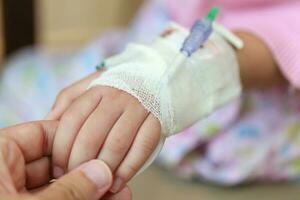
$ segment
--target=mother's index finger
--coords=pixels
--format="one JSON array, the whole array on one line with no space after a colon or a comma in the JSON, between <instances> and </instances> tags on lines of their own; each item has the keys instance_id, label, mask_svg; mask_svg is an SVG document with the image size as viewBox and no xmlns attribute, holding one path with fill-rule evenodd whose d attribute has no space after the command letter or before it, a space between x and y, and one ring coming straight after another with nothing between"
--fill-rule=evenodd
<instances>
[{"instance_id":1,"label":"mother's index finger","mask_svg":"<svg viewBox=\"0 0 300 200\"><path fill-rule=\"evenodd\" d=\"M37 121L35 122L31 122L18 125L6 128L0 130L0 136L7 137L15 141L22 151L26 162L29 162L51 154L54 137L58 123L57 121Z\"/></svg>"}]
</instances>

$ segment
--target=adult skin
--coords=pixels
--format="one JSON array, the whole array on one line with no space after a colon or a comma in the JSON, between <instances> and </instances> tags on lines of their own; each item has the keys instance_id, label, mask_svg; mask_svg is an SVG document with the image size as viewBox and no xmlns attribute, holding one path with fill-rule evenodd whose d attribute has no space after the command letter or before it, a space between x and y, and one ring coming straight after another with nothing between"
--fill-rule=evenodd
<instances>
[{"instance_id":1,"label":"adult skin","mask_svg":"<svg viewBox=\"0 0 300 200\"><path fill-rule=\"evenodd\" d=\"M48 183L52 179L51 172L51 155L53 142L58 122L54 121L38 121L14 126L0 130L0 199L10 200L46 200L50 199L65 200L91 200L106 199L131 200L131 193L127 187L119 193L112 196L107 195L107 190L111 187L112 181L112 175L110 170L101 160L92 160L81 165L77 168L51 184Z\"/></svg>"}]
</instances>

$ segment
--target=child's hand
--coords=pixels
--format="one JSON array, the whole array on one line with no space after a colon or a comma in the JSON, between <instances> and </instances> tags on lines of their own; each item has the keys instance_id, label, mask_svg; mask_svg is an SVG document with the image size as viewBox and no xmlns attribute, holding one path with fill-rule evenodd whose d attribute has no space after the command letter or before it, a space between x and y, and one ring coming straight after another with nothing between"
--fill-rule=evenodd
<instances>
[{"instance_id":1,"label":"child's hand","mask_svg":"<svg viewBox=\"0 0 300 200\"><path fill-rule=\"evenodd\" d=\"M48 120L58 120L71 104L73 101L85 92L91 81L98 77L101 73L102 72L98 71L94 73L93 73L86 77L82 79L63 89L56 98L56 100L52 108L52 109L48 114L45 119Z\"/></svg>"},{"instance_id":2,"label":"child's hand","mask_svg":"<svg viewBox=\"0 0 300 200\"><path fill-rule=\"evenodd\" d=\"M116 192L123 188L126 182L137 173L155 149L160 139L160 123L153 115L146 111L142 105L132 96L120 90L108 87L98 86L85 91L74 98L65 99L69 95L60 94L64 97L59 97L52 113L58 112L55 108L66 108L60 118L60 122L54 142L53 149L53 172L55 177L59 177L66 172L78 166L82 163L97 157L109 165L114 174L115 179L111 191ZM67 102L73 102L68 104Z\"/></svg>"}]
</instances>

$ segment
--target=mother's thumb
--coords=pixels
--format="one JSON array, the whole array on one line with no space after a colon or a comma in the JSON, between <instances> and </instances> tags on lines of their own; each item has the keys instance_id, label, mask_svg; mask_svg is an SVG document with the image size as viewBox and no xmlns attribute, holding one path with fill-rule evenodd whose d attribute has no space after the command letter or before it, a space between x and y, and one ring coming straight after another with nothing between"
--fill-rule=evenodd
<instances>
[{"instance_id":1,"label":"mother's thumb","mask_svg":"<svg viewBox=\"0 0 300 200\"><path fill-rule=\"evenodd\" d=\"M55 183L51 184L48 188L39 194L38 195L44 200L50 199L65 200L94 200L101 198L107 191L110 187L112 183L112 175L110 170L108 166L103 162L99 160L92 160L82 165L76 169L62 177L58 179Z\"/></svg>"}]
</instances>

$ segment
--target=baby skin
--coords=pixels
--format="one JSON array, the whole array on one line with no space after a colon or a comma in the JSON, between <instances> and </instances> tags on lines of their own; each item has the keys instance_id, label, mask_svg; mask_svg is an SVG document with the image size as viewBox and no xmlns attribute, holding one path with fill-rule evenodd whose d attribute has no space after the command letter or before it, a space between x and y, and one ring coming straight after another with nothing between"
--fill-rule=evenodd
<instances>
[{"instance_id":1,"label":"baby skin","mask_svg":"<svg viewBox=\"0 0 300 200\"><path fill-rule=\"evenodd\" d=\"M160 123L153 115L146 111L142 105L132 96L122 91L112 88L99 86L86 91L87 87L92 80L101 73L97 72L63 90L59 96L52 110L46 119L60 119L53 147L53 173L54 177L59 177L66 172L75 168L86 161L97 158L103 160L110 168L114 173L114 183L110 192L118 192L130 180L142 166L154 150L160 139Z\"/></svg>"},{"instance_id":2,"label":"baby skin","mask_svg":"<svg viewBox=\"0 0 300 200\"><path fill-rule=\"evenodd\" d=\"M83 163L92 159L98 158L104 161L110 168L114 175L114 182L110 190L113 193L120 191L126 184L141 168L156 148L160 140L161 134L161 129L159 120L146 110L139 102L136 98L123 91L111 87L97 86L86 90L91 81L100 75L101 77L101 72L96 72L64 89L58 96L51 112L48 114L47 119L60 121L54 141L52 163L53 161L53 174L55 178L59 177ZM244 32L235 31L235 34L243 40L245 47L241 50L236 50L242 84L244 88L262 88L285 82L273 58L271 53L264 43L254 35Z\"/></svg>"}]
</instances>

